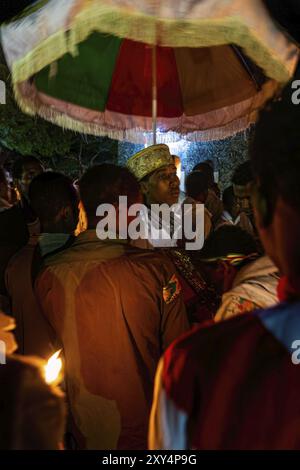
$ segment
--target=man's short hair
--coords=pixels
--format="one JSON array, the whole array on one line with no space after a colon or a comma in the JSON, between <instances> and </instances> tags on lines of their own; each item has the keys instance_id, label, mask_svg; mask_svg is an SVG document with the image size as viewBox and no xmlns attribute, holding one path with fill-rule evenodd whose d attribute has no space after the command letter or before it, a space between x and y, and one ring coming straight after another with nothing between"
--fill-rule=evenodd
<instances>
[{"instance_id":1,"label":"man's short hair","mask_svg":"<svg viewBox=\"0 0 300 470\"><path fill-rule=\"evenodd\" d=\"M209 165L214 171L214 161L211 159L207 159L202 163L205 163Z\"/></svg>"},{"instance_id":2,"label":"man's short hair","mask_svg":"<svg viewBox=\"0 0 300 470\"><path fill-rule=\"evenodd\" d=\"M201 259L208 259L212 258L225 257L231 254L241 254L246 256L257 252L257 247L253 236L238 226L230 225L223 225L212 233L206 241L203 248L200 253Z\"/></svg>"},{"instance_id":3,"label":"man's short hair","mask_svg":"<svg viewBox=\"0 0 300 470\"><path fill-rule=\"evenodd\" d=\"M17 157L16 158L13 163L11 172L13 180L21 179L24 167L26 164L35 163L36 163L42 166L42 165L41 161L37 158L33 156L21 156L21 155Z\"/></svg>"},{"instance_id":4,"label":"man's short hair","mask_svg":"<svg viewBox=\"0 0 300 470\"><path fill-rule=\"evenodd\" d=\"M250 160L247 160L238 166L235 170L233 174L232 181L233 184L239 186L245 186L252 182L254 178L253 174L252 165Z\"/></svg>"},{"instance_id":5,"label":"man's short hair","mask_svg":"<svg viewBox=\"0 0 300 470\"><path fill-rule=\"evenodd\" d=\"M275 202L278 196L281 196L283 200L300 213L300 106L293 103L292 98L292 94L296 91L291 88L291 81L284 90L280 99L269 102L265 109L261 112L250 147L250 153L254 174L260 186L263 191L268 203L274 207Z\"/></svg>"},{"instance_id":6,"label":"man's short hair","mask_svg":"<svg viewBox=\"0 0 300 470\"><path fill-rule=\"evenodd\" d=\"M40 174L35 177L30 184L29 189L29 200L32 208L40 220L43 225L46 222L52 222L61 209L69 205L75 210L78 205L78 196L75 187L74 187L71 179L61 173L48 171Z\"/></svg>"},{"instance_id":7,"label":"man's short hair","mask_svg":"<svg viewBox=\"0 0 300 470\"><path fill-rule=\"evenodd\" d=\"M134 175L127 169L113 164L105 163L93 167L87 170L80 180L79 185L80 197L88 218L95 218L96 216L97 207L101 204L117 204L119 200L119 196L127 196L128 200L128 205L138 202L140 191L140 187L138 182Z\"/></svg>"},{"instance_id":8,"label":"man's short hair","mask_svg":"<svg viewBox=\"0 0 300 470\"><path fill-rule=\"evenodd\" d=\"M222 199L224 207L227 211L227 209L231 210L234 205L235 201L235 196L233 188L233 186L228 186L223 192Z\"/></svg>"},{"instance_id":9,"label":"man's short hair","mask_svg":"<svg viewBox=\"0 0 300 470\"><path fill-rule=\"evenodd\" d=\"M209 163L205 162L201 162L194 166L193 171L201 171L204 175L205 173L208 182L208 186L211 187L214 183L214 171L212 167Z\"/></svg>"},{"instance_id":10,"label":"man's short hair","mask_svg":"<svg viewBox=\"0 0 300 470\"><path fill-rule=\"evenodd\" d=\"M194 171L187 175L185 182L185 188L187 196L197 200L197 196L208 191L208 181L206 175L200 171Z\"/></svg>"}]
</instances>

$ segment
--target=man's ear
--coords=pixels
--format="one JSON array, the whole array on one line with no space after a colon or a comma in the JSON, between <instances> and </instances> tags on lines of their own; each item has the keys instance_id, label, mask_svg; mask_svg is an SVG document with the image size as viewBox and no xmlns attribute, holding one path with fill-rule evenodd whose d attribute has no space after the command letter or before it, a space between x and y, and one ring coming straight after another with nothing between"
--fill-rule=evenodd
<instances>
[{"instance_id":1,"label":"man's ear","mask_svg":"<svg viewBox=\"0 0 300 470\"><path fill-rule=\"evenodd\" d=\"M69 205L64 208L64 215L66 220L70 220L74 218L74 213L72 207Z\"/></svg>"},{"instance_id":2,"label":"man's ear","mask_svg":"<svg viewBox=\"0 0 300 470\"><path fill-rule=\"evenodd\" d=\"M142 181L141 183L140 181L140 186L142 194L145 196L148 194L149 190L148 182Z\"/></svg>"},{"instance_id":3,"label":"man's ear","mask_svg":"<svg viewBox=\"0 0 300 470\"><path fill-rule=\"evenodd\" d=\"M65 221L70 219L71 214L71 210L70 206L64 206L59 212L56 217L55 220L57 223L59 220L63 220Z\"/></svg>"}]
</instances>

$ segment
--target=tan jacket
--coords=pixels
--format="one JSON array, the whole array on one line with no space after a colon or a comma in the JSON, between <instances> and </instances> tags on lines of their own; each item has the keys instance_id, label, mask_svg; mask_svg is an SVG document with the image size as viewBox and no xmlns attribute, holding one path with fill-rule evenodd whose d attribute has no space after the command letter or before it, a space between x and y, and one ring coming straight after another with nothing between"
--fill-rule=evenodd
<instances>
[{"instance_id":1,"label":"tan jacket","mask_svg":"<svg viewBox=\"0 0 300 470\"><path fill-rule=\"evenodd\" d=\"M154 376L159 358L170 343L188 328L187 318L174 267L162 254L149 250L141 250L130 246L121 240L100 241L92 229L79 235L72 247L48 260L48 267L37 280L36 290L45 314L61 340L65 355L68 395L71 410L77 431L81 437L81 446L90 449L146 449L148 419L152 398Z\"/></svg>"}]
</instances>

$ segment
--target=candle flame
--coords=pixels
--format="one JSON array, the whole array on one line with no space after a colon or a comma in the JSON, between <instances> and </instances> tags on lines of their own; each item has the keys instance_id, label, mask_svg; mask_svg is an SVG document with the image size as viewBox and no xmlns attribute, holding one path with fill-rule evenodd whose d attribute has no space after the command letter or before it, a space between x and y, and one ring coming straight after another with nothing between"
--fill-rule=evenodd
<instances>
[{"instance_id":1,"label":"candle flame","mask_svg":"<svg viewBox=\"0 0 300 470\"><path fill-rule=\"evenodd\" d=\"M60 350L56 351L49 359L47 363L44 367L45 379L47 384L53 384L58 381L60 372L62 368L62 361L59 357L60 354L62 350L61 348Z\"/></svg>"}]
</instances>

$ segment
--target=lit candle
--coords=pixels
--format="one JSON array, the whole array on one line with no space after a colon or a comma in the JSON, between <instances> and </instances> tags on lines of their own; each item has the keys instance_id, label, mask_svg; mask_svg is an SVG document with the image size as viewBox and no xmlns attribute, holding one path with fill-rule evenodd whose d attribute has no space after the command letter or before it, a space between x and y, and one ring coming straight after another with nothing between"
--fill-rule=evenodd
<instances>
[{"instance_id":1,"label":"lit candle","mask_svg":"<svg viewBox=\"0 0 300 470\"><path fill-rule=\"evenodd\" d=\"M54 385L58 385L61 380L62 360L59 356L62 350L61 349L57 351L56 351L49 359L47 363L44 367L44 375L46 383Z\"/></svg>"}]
</instances>

